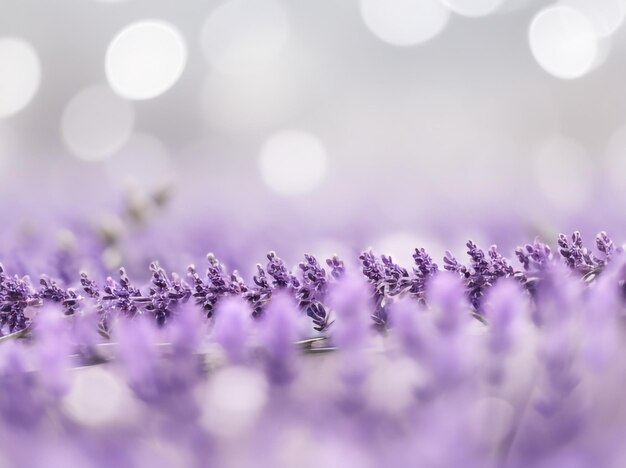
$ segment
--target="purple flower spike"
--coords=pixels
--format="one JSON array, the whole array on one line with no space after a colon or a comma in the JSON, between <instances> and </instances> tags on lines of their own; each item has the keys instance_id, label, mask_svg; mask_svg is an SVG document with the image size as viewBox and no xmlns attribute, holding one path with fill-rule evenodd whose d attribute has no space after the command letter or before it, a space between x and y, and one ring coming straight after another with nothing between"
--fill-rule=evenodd
<instances>
[{"instance_id":1,"label":"purple flower spike","mask_svg":"<svg viewBox=\"0 0 626 468\"><path fill-rule=\"evenodd\" d=\"M225 269L212 253L207 254L208 265L206 275L207 281L205 284L197 272L194 265L188 266L188 275L192 281L191 294L195 299L197 304L202 306L209 318L212 316L214 308L220 298L233 293L241 293L241 282L235 273L230 279L226 274Z\"/></svg>"},{"instance_id":2,"label":"purple flower spike","mask_svg":"<svg viewBox=\"0 0 626 468\"><path fill-rule=\"evenodd\" d=\"M295 373L294 362L295 352L294 343L298 338L300 326L299 320L301 316L293 299L285 292L275 293L269 303L263 316L260 321L260 342L266 353L266 370L271 381L277 384L288 384L293 378Z\"/></svg>"},{"instance_id":3,"label":"purple flower spike","mask_svg":"<svg viewBox=\"0 0 626 468\"><path fill-rule=\"evenodd\" d=\"M554 262L554 258L551 250L549 246L541 242L537 237L533 244L527 244L523 247L517 247L515 253L518 259L523 266L524 270L515 272L514 276L528 290L533 294L536 292L536 286L543 276L545 272Z\"/></svg>"},{"instance_id":4,"label":"purple flower spike","mask_svg":"<svg viewBox=\"0 0 626 468\"><path fill-rule=\"evenodd\" d=\"M239 297L229 297L220 302L216 308L215 317L215 323L213 331L213 337L216 343L220 345L226 353L231 363L242 363L245 359L247 342L252 329L252 311L249 303Z\"/></svg>"},{"instance_id":5,"label":"purple flower spike","mask_svg":"<svg viewBox=\"0 0 626 468\"><path fill-rule=\"evenodd\" d=\"M88 276L85 272L81 272L80 277L80 281L81 285L87 296L99 302L100 297L100 293L99 288L96 282L92 280L90 280Z\"/></svg>"},{"instance_id":6,"label":"purple flower spike","mask_svg":"<svg viewBox=\"0 0 626 468\"><path fill-rule=\"evenodd\" d=\"M323 300L326 292L328 282L325 269L320 265L315 257L311 255L305 254L305 262L299 263L299 269L301 270L302 278L296 293L296 297L299 302L301 308L305 308L310 304Z\"/></svg>"},{"instance_id":7,"label":"purple flower spike","mask_svg":"<svg viewBox=\"0 0 626 468\"><path fill-rule=\"evenodd\" d=\"M390 256L381 255L380 260L370 251L361 253L360 257L363 273L373 287L373 293L375 308L372 318L376 327L380 330L386 330L388 326L388 316L387 307L390 300L394 297L411 290L413 286L413 280L406 269L396 264Z\"/></svg>"},{"instance_id":8,"label":"purple flower spike","mask_svg":"<svg viewBox=\"0 0 626 468\"><path fill-rule=\"evenodd\" d=\"M495 286L491 289L486 297L484 311L489 324L489 332L488 345L490 352L496 355L500 355L508 353L514 345L514 323L522 318L525 311L526 298L519 284L511 279L504 279L497 282Z\"/></svg>"},{"instance_id":9,"label":"purple flower spike","mask_svg":"<svg viewBox=\"0 0 626 468\"><path fill-rule=\"evenodd\" d=\"M438 272L438 266L423 248L416 248L414 254L412 255L416 266L413 269L414 277L412 284L411 293L423 302L427 281Z\"/></svg>"},{"instance_id":10,"label":"purple flower spike","mask_svg":"<svg viewBox=\"0 0 626 468\"><path fill-rule=\"evenodd\" d=\"M129 316L133 316L138 312L137 299L141 299L141 294L138 288L132 286L124 268L120 268L119 272L120 278L119 283L114 280L110 277L107 278L106 283L103 289L104 293L100 299L105 303L107 308L113 308L117 311Z\"/></svg>"},{"instance_id":11,"label":"purple flower spike","mask_svg":"<svg viewBox=\"0 0 626 468\"><path fill-rule=\"evenodd\" d=\"M191 290L176 274L172 275L172 279L168 278L166 273L159 265L157 261L150 264L150 270L152 273L151 286L149 289L149 297L141 301L146 302L145 306L145 310L154 315L157 324L161 326L165 324L169 318L172 312L179 304L187 301L191 295Z\"/></svg>"},{"instance_id":12,"label":"purple flower spike","mask_svg":"<svg viewBox=\"0 0 626 468\"><path fill-rule=\"evenodd\" d=\"M166 413L179 419L191 418L196 410L194 401L190 397L190 393L201 375L201 368L193 353L194 349L179 342L172 343L172 353L168 355L163 354L162 336L154 321L144 316L134 318L120 317L120 321L115 328L115 337L118 342L118 356L127 379L129 387L134 391L136 396L154 409ZM186 334L174 332L169 336L180 338Z\"/></svg>"},{"instance_id":13,"label":"purple flower spike","mask_svg":"<svg viewBox=\"0 0 626 468\"><path fill-rule=\"evenodd\" d=\"M54 398L59 398L68 390L69 357L71 350L71 344L68 323L59 312L58 307L52 306L46 306L38 312L38 318L35 330L35 338L39 344L36 350L39 370L43 384L50 395Z\"/></svg>"},{"instance_id":14,"label":"purple flower spike","mask_svg":"<svg viewBox=\"0 0 626 468\"><path fill-rule=\"evenodd\" d=\"M12 341L4 344L0 350L0 415L3 423L10 427L33 430L46 414L46 402L41 397L37 379L35 373L28 371L26 351L21 343Z\"/></svg>"},{"instance_id":15,"label":"purple flower spike","mask_svg":"<svg viewBox=\"0 0 626 468\"><path fill-rule=\"evenodd\" d=\"M302 277L295 295L301 309L303 309L313 322L314 330L321 333L327 330L333 322L330 318L330 313L322 303L326 295L329 282L326 271L319 263L313 255L305 254L305 261L300 263L299 267ZM336 262L335 266L340 265L343 269L343 264L335 256ZM329 265L333 268L332 260ZM331 279L336 278L331 274Z\"/></svg>"},{"instance_id":16,"label":"purple flower spike","mask_svg":"<svg viewBox=\"0 0 626 468\"><path fill-rule=\"evenodd\" d=\"M386 328L386 321L387 315L384 306L385 296L387 285L386 268L385 264L376 257L371 250L361 253L359 258L362 266L362 272L365 277L372 286L375 307L374 312L371 316L377 328L383 330ZM392 264L391 259L386 257L387 262Z\"/></svg>"},{"instance_id":17,"label":"purple flower spike","mask_svg":"<svg viewBox=\"0 0 626 468\"><path fill-rule=\"evenodd\" d=\"M299 282L295 276L289 272L283 260L278 257L275 252L269 252L267 255L268 260L267 269L267 274L273 278L273 286L276 288L285 288L289 287L294 288L298 288Z\"/></svg>"},{"instance_id":18,"label":"purple flower spike","mask_svg":"<svg viewBox=\"0 0 626 468\"><path fill-rule=\"evenodd\" d=\"M340 399L340 405L351 412L362 407L364 399L363 390L363 385L366 380L369 366L366 350L370 343L371 325L370 317L375 307L373 303L369 286L360 276L346 274L329 290L329 304L335 312L337 318L333 329L332 340L338 347L340 351L339 364L339 375L346 388L345 393Z\"/></svg>"},{"instance_id":19,"label":"purple flower spike","mask_svg":"<svg viewBox=\"0 0 626 468\"><path fill-rule=\"evenodd\" d=\"M467 301L464 292L464 285L456 275L442 273L433 278L427 290L427 300L431 308L436 311L437 317L436 323L438 328L443 334L456 333L469 316L470 306Z\"/></svg>"},{"instance_id":20,"label":"purple flower spike","mask_svg":"<svg viewBox=\"0 0 626 468\"><path fill-rule=\"evenodd\" d=\"M421 328L420 319L424 312L422 306L406 297L396 302L390 306L390 319L392 327L399 341L402 350L408 355L415 358L423 357L427 347L424 332Z\"/></svg>"},{"instance_id":21,"label":"purple flower spike","mask_svg":"<svg viewBox=\"0 0 626 468\"><path fill-rule=\"evenodd\" d=\"M119 358L125 370L129 384L136 391L144 397L149 398L157 391L153 385L154 374L153 369L157 358L155 346L158 342L156 331L150 321L141 317L137 320L130 320L124 317L119 317L119 325L115 329L114 336L118 343Z\"/></svg>"},{"instance_id":22,"label":"purple flower spike","mask_svg":"<svg viewBox=\"0 0 626 468\"><path fill-rule=\"evenodd\" d=\"M189 303L185 303L178 307L175 314L170 321L165 329L167 337L173 348L174 354L181 355L193 355L202 342L205 337L207 323L202 314L198 313L197 309Z\"/></svg>"},{"instance_id":23,"label":"purple flower spike","mask_svg":"<svg viewBox=\"0 0 626 468\"><path fill-rule=\"evenodd\" d=\"M598 260L587 248L583 246L582 239L580 232L576 231L571 235L571 244L564 234L560 234L558 241L559 252L564 259L567 266L583 275L589 274L602 265Z\"/></svg>"},{"instance_id":24,"label":"purple flower spike","mask_svg":"<svg viewBox=\"0 0 626 468\"><path fill-rule=\"evenodd\" d=\"M82 300L82 297L76 293L74 289L70 288L66 290L59 287L56 282L45 275L43 275L40 280L41 287L37 295L39 298L63 305L64 315L73 315L78 310L80 301Z\"/></svg>"},{"instance_id":25,"label":"purple flower spike","mask_svg":"<svg viewBox=\"0 0 626 468\"><path fill-rule=\"evenodd\" d=\"M331 269L330 275L335 279L339 279L343 275L345 271L345 266L343 261L341 261L336 255L331 258L326 260L326 263Z\"/></svg>"},{"instance_id":26,"label":"purple flower spike","mask_svg":"<svg viewBox=\"0 0 626 468\"><path fill-rule=\"evenodd\" d=\"M263 309L269 301L272 295L272 289L266 275L265 271L261 265L257 263L257 274L253 278L255 286L250 288L244 293L244 297L249 301L252 307L254 317L259 317L262 313Z\"/></svg>"},{"instance_id":27,"label":"purple flower spike","mask_svg":"<svg viewBox=\"0 0 626 468\"><path fill-rule=\"evenodd\" d=\"M603 254L604 258L598 261L603 267L607 266L616 255L622 253L622 247L615 247L614 243L608 236L606 232L602 231L596 237L596 246L599 251Z\"/></svg>"},{"instance_id":28,"label":"purple flower spike","mask_svg":"<svg viewBox=\"0 0 626 468\"><path fill-rule=\"evenodd\" d=\"M369 337L370 317L374 305L372 301L368 286L361 277L346 274L342 279L330 288L328 301L329 305L336 314L336 321L333 333L333 342L343 349L354 349L364 347Z\"/></svg>"},{"instance_id":29,"label":"purple flower spike","mask_svg":"<svg viewBox=\"0 0 626 468\"><path fill-rule=\"evenodd\" d=\"M586 334L582 351L587 364L594 370L604 370L619 354L621 339L619 320L622 309L622 292L619 285L619 278L624 274L620 271L624 266L623 262L613 261L603 272L601 277L594 283L586 297L583 324Z\"/></svg>"},{"instance_id":30,"label":"purple flower spike","mask_svg":"<svg viewBox=\"0 0 626 468\"><path fill-rule=\"evenodd\" d=\"M320 303L311 303L306 309L307 316L311 318L314 326L314 330L315 330L321 333L329 329L329 328L335 321L330 319L330 311L325 308L325 306Z\"/></svg>"},{"instance_id":31,"label":"purple flower spike","mask_svg":"<svg viewBox=\"0 0 626 468\"><path fill-rule=\"evenodd\" d=\"M408 290L413 284L408 272L405 268L395 263L390 256L381 255L381 259L384 269L383 291L390 296L396 296Z\"/></svg>"},{"instance_id":32,"label":"purple flower spike","mask_svg":"<svg viewBox=\"0 0 626 468\"><path fill-rule=\"evenodd\" d=\"M469 240L466 245L468 249L467 253L470 258L471 262L469 267L462 265L454 258L450 252L446 251L444 259L444 269L458 274L464 281L471 304L476 310L480 310L481 300L487 289L493 285L497 279L501 278L514 276L515 272L508 262L497 250L495 245L490 248L487 256L473 241Z\"/></svg>"},{"instance_id":33,"label":"purple flower spike","mask_svg":"<svg viewBox=\"0 0 626 468\"><path fill-rule=\"evenodd\" d=\"M553 261L552 251L549 246L543 243L536 237L534 244L527 244L523 247L519 247L515 250L515 254L526 271L533 273L543 271L546 266Z\"/></svg>"},{"instance_id":34,"label":"purple flower spike","mask_svg":"<svg viewBox=\"0 0 626 468\"><path fill-rule=\"evenodd\" d=\"M28 277L19 278L16 274L13 278L6 274L2 265L0 263L0 335L16 332L25 328L29 323L29 319L25 316L24 312L27 307L41 305L41 300L37 297Z\"/></svg>"},{"instance_id":35,"label":"purple flower spike","mask_svg":"<svg viewBox=\"0 0 626 468\"><path fill-rule=\"evenodd\" d=\"M363 274L367 280L371 283L376 285L380 283L384 278L384 267L382 263L378 260L371 250L364 252L359 256L362 266L362 270Z\"/></svg>"}]
</instances>

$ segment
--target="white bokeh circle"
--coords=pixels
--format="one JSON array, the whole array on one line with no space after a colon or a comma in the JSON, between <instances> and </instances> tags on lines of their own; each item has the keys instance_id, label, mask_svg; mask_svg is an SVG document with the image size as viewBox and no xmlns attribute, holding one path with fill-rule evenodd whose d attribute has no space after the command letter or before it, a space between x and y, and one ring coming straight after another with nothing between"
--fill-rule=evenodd
<instances>
[{"instance_id":1,"label":"white bokeh circle","mask_svg":"<svg viewBox=\"0 0 626 468\"><path fill-rule=\"evenodd\" d=\"M280 3L275 0L230 0L215 8L205 21L201 33L200 41L207 60L211 66L223 73L238 73L245 70L257 68L270 62L285 48L290 34L290 21L288 15Z\"/></svg>"},{"instance_id":2,"label":"white bokeh circle","mask_svg":"<svg viewBox=\"0 0 626 468\"><path fill-rule=\"evenodd\" d=\"M277 193L284 195L294 195L308 192L318 187L323 181L326 173L327 163L327 154L325 148L318 138L307 132L296 130L282 130L269 137L263 145L260 154L259 164L262 177L267 186Z\"/></svg>"},{"instance_id":3,"label":"white bokeh circle","mask_svg":"<svg viewBox=\"0 0 626 468\"><path fill-rule=\"evenodd\" d=\"M361 15L366 26L375 36L387 43L397 46L410 46L425 42L433 38L443 31L449 20L450 12L439 0L361 0L360 5Z\"/></svg>"},{"instance_id":4,"label":"white bokeh circle","mask_svg":"<svg viewBox=\"0 0 626 468\"><path fill-rule=\"evenodd\" d=\"M534 16L529 29L529 41L531 51L535 59L544 70L556 77L564 79L573 79L583 76L593 68L598 52L597 37L592 24L589 19L578 10L567 6L557 5L543 9Z\"/></svg>"},{"instance_id":5,"label":"white bokeh circle","mask_svg":"<svg viewBox=\"0 0 626 468\"><path fill-rule=\"evenodd\" d=\"M32 45L22 39L11 37L1 37L0 42L0 118L11 116L25 108L31 101L39 88L41 79L41 68L38 56Z\"/></svg>"},{"instance_id":6,"label":"white bokeh circle","mask_svg":"<svg viewBox=\"0 0 626 468\"><path fill-rule=\"evenodd\" d=\"M61 135L66 145L72 153L80 159L88 161L97 161L105 159L122 147L131 135L134 124L134 110L131 103L117 96L109 87L102 85L93 85L82 90L71 99L64 110L61 120Z\"/></svg>"},{"instance_id":7,"label":"white bokeh circle","mask_svg":"<svg viewBox=\"0 0 626 468\"><path fill-rule=\"evenodd\" d=\"M560 0L559 4L576 9L582 13L591 23L595 33L598 38L605 38L612 35L623 23L626 13L626 2L623 0Z\"/></svg>"},{"instance_id":8,"label":"white bokeh circle","mask_svg":"<svg viewBox=\"0 0 626 468\"><path fill-rule=\"evenodd\" d=\"M247 368L236 366L231 366L217 371L208 382L202 395L203 409L201 424L213 434L222 437L232 437L239 436L253 425L263 410L268 400L268 384L263 374Z\"/></svg>"},{"instance_id":9,"label":"white bokeh circle","mask_svg":"<svg viewBox=\"0 0 626 468\"><path fill-rule=\"evenodd\" d=\"M121 421L130 416L128 411L132 401L132 396L121 378L110 370L95 366L74 371L73 382L69 393L63 398L63 407L72 418L81 423L91 426L98 426Z\"/></svg>"},{"instance_id":10,"label":"white bokeh circle","mask_svg":"<svg viewBox=\"0 0 626 468\"><path fill-rule=\"evenodd\" d=\"M114 91L121 96L129 99L140 100L150 99L162 94L172 87L181 76L187 61L187 48L184 38L176 28L168 23L156 20L147 20L134 23L126 27L115 36L107 48L105 60L105 70L108 81Z\"/></svg>"}]
</instances>

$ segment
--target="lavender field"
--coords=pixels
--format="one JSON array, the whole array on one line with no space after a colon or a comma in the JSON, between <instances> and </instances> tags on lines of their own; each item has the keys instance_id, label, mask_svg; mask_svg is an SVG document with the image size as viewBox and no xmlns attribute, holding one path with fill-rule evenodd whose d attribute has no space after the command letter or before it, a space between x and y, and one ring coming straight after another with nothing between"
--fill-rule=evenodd
<instances>
[{"instance_id":1,"label":"lavender field","mask_svg":"<svg viewBox=\"0 0 626 468\"><path fill-rule=\"evenodd\" d=\"M626 50L626 0L209 0L195 3L158 0L0 0L0 467L510 468L621 468L626 465L626 252L626 105L622 59Z\"/></svg>"}]
</instances>

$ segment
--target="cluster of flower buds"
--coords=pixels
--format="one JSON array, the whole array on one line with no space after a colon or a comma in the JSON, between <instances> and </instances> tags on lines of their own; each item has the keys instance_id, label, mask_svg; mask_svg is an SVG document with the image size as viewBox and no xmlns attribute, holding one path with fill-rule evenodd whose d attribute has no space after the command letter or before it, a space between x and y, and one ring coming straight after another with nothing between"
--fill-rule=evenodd
<instances>
[{"instance_id":1,"label":"cluster of flower buds","mask_svg":"<svg viewBox=\"0 0 626 468\"><path fill-rule=\"evenodd\" d=\"M65 289L48 276L41 276L39 289L32 285L28 277L10 277L0 266L0 331L4 335L17 332L27 327L30 321L27 309L50 303L61 304L65 315L74 315L81 307L94 308L99 312L101 330L107 334L112 319L119 315L127 316L146 315L153 317L157 324L164 325L182 304L193 301L209 319L222 298L237 296L249 303L254 317L260 317L274 294L279 291L291 295L305 315L309 317L316 332L325 333L333 323L332 310L326 300L329 285L339 280L346 271L345 263L336 256L326 260L324 266L315 256L307 254L293 273L274 252L269 252L266 266L259 265L250 285L235 271L229 272L212 253L208 255L206 273L202 276L193 265L188 267L186 277L168 273L156 262L150 263L151 281L146 287L135 286L121 267L118 280L108 277L101 286L82 272L75 286ZM466 294L473 308L472 314L484 322L482 302L489 289L500 279L513 278L532 294L546 271L558 264L565 266L574 275L579 275L586 281L592 281L621 251L603 231L596 238L597 255L583 245L580 233L576 232L569 239L562 233L558 239L558 256L553 255L551 248L539 241L517 248L515 252L522 269L514 269L511 261L502 256L494 245L485 251L470 240L466 244L469 263L461 263L448 251L443 258L443 269L457 274L465 285ZM361 274L370 285L374 310L372 314L373 325L380 330L388 329L389 307L405 296L423 304L428 282L441 271L424 248L416 248L413 254L414 264L411 270L399 265L388 255L375 255L370 249L359 256Z\"/></svg>"}]
</instances>

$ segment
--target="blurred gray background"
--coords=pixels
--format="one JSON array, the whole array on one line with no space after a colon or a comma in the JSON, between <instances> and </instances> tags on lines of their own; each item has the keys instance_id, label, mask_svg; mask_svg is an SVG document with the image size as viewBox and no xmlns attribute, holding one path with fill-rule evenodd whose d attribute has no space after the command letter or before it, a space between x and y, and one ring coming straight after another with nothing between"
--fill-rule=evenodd
<instances>
[{"instance_id":1,"label":"blurred gray background","mask_svg":"<svg viewBox=\"0 0 626 468\"><path fill-rule=\"evenodd\" d=\"M173 193L168 224L180 219L220 223L225 229L264 234L262 245L297 238L312 249L313 239L375 245L381 250L400 250L417 241L437 249L444 243L456 245L469 236L490 242L580 228L590 233L602 229L623 230L626 157L625 28L621 27L625 5L622 0L543 1L539 0L354 0L99 1L91 0L0 0L0 192L5 219L32 217L46 210L83 212L95 216L114 208L127 190L154 190L172 183Z\"/></svg>"}]
</instances>

